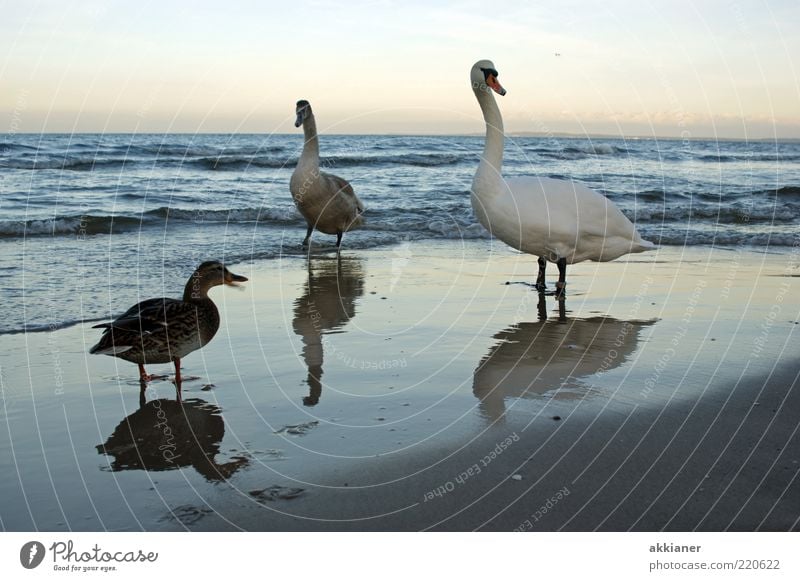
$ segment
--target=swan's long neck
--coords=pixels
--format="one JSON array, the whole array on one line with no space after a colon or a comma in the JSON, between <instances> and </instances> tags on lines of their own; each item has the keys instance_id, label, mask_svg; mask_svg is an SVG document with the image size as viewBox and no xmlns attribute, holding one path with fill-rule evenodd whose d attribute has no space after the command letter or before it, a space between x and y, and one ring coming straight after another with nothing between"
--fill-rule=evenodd
<instances>
[{"instance_id":1,"label":"swan's long neck","mask_svg":"<svg viewBox=\"0 0 800 581\"><path fill-rule=\"evenodd\" d=\"M313 113L304 120L303 125L304 135L305 141L303 149L298 165L303 165L310 164L314 166L319 166L319 142L317 132L316 122Z\"/></svg>"},{"instance_id":2,"label":"swan's long neck","mask_svg":"<svg viewBox=\"0 0 800 581\"><path fill-rule=\"evenodd\" d=\"M486 133L485 146L478 170L475 176L475 185L479 186L486 182L494 182L500 179L503 158L504 130L502 117L494 97L488 90L475 89L474 91L482 111L486 125ZM478 187L478 191L485 189Z\"/></svg>"}]
</instances>

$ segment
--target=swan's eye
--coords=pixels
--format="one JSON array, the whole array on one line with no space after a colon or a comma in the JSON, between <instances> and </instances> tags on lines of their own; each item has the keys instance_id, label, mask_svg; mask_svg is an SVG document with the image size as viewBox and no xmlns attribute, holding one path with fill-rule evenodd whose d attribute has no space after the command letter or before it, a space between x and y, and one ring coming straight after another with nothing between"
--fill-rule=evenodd
<instances>
[{"instance_id":1,"label":"swan's eye","mask_svg":"<svg viewBox=\"0 0 800 581\"><path fill-rule=\"evenodd\" d=\"M488 82L489 77L492 76L496 78L500 75L499 74L495 69L481 69L484 73L485 78Z\"/></svg>"}]
</instances>

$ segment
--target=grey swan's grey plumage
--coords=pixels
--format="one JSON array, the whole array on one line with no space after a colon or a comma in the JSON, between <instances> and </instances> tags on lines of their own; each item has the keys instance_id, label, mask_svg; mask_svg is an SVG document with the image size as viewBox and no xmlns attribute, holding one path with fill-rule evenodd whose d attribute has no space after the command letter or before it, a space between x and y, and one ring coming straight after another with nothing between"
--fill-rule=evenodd
<instances>
[{"instance_id":1,"label":"grey swan's grey plumage","mask_svg":"<svg viewBox=\"0 0 800 581\"><path fill-rule=\"evenodd\" d=\"M304 99L296 103L296 127L303 126L305 140L303 150L290 180L290 191L296 206L307 222L307 232L302 246L308 245L314 229L337 236L336 247L339 248L344 233L361 225L364 206L354 192L352 186L343 178L321 171L320 166L319 140L314 116L310 103Z\"/></svg>"},{"instance_id":2,"label":"grey swan's grey plumage","mask_svg":"<svg viewBox=\"0 0 800 581\"><path fill-rule=\"evenodd\" d=\"M233 286L249 279L232 273L220 262L208 261L199 265L187 282L182 299L155 298L142 301L112 321L93 326L105 330L98 343L90 349L89 353L109 355L138 364L142 389L151 378L146 372L144 365L174 362L175 381L178 398L181 394L180 362L183 357L207 344L215 335L221 323L217 307L207 294L210 289L223 284Z\"/></svg>"},{"instance_id":3,"label":"grey swan's grey plumage","mask_svg":"<svg viewBox=\"0 0 800 581\"><path fill-rule=\"evenodd\" d=\"M566 265L588 260L603 262L612 260L625 254L640 252L656 248L655 244L642 239L629 219L606 197L577 182L540 177L523 177L503 178L502 169L504 139L503 120L492 91L502 96L507 93L497 80L498 73L491 61L481 60L471 67L470 78L473 90L481 108L486 125L485 147L471 189L472 207L480 223L494 236L516 249L539 257L538 289L544 291L546 261L556 262L559 270L559 280L556 286L556 296L563 298L566 284Z\"/></svg>"}]
</instances>

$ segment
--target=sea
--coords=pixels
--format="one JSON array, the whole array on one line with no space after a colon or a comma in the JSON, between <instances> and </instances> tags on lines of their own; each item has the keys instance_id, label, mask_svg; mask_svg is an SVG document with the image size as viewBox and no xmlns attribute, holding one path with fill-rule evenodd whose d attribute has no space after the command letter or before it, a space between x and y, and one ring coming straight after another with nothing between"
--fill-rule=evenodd
<instances>
[{"instance_id":1,"label":"sea","mask_svg":"<svg viewBox=\"0 0 800 581\"><path fill-rule=\"evenodd\" d=\"M0 141L0 333L48 331L85 321L108 320L139 300L157 296L179 296L189 274L202 260L219 259L227 264L306 256L300 246L306 225L294 207L287 184L303 146L303 135L207 134L13 134ZM659 245L746 248L764 252L790 252L800 237L800 142L536 137L507 137L503 174L575 179L608 196L636 225L643 237ZM483 136L321 135L323 169L349 180L366 207L364 227L344 235L344 252L426 239L489 239L471 211L469 189L484 142ZM316 232L312 247L332 251L335 238Z\"/></svg>"}]
</instances>

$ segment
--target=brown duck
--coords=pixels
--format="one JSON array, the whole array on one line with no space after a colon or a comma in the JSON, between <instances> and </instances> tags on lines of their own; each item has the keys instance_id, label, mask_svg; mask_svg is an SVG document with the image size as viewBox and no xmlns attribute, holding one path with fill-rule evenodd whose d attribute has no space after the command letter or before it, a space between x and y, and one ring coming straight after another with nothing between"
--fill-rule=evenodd
<instances>
[{"instance_id":1,"label":"brown duck","mask_svg":"<svg viewBox=\"0 0 800 581\"><path fill-rule=\"evenodd\" d=\"M92 327L105 329L100 341L90 349L90 353L110 355L138 364L143 389L151 377L146 373L144 365L174 362L175 380L178 398L181 394L180 359L203 346L214 337L221 323L217 307L208 296L208 292L212 287L224 284L234 286L239 282L248 281L246 277L231 273L222 263L215 261L201 263L188 280L182 299L156 298L142 301L111 322L99 324Z\"/></svg>"}]
</instances>

